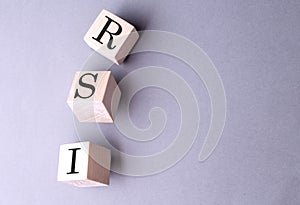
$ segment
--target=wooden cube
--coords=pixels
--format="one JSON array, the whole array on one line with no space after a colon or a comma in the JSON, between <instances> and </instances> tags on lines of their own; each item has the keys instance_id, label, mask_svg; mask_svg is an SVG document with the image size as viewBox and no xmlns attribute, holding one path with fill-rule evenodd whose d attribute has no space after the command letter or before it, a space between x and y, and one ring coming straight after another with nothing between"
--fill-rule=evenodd
<instances>
[{"instance_id":1,"label":"wooden cube","mask_svg":"<svg viewBox=\"0 0 300 205\"><path fill-rule=\"evenodd\" d=\"M130 24L124 20L106 10L102 10L84 37L85 42L93 49L99 53L117 64L121 64L129 53L138 39L139 37L138 33L134 27Z\"/></svg>"},{"instance_id":2,"label":"wooden cube","mask_svg":"<svg viewBox=\"0 0 300 205\"><path fill-rule=\"evenodd\" d=\"M120 99L121 92L115 80L110 71L85 71L81 72L76 72L69 94L67 102L69 106L72 110L77 118L81 122L90 122L109 123L113 123L116 114Z\"/></svg>"},{"instance_id":3,"label":"wooden cube","mask_svg":"<svg viewBox=\"0 0 300 205\"><path fill-rule=\"evenodd\" d=\"M80 187L86 187L105 186L109 185L110 168L111 160L111 154L110 150L92 143L90 142L78 142L80 143L66 144L60 146L59 159L57 180L63 182L71 184Z\"/></svg>"}]
</instances>

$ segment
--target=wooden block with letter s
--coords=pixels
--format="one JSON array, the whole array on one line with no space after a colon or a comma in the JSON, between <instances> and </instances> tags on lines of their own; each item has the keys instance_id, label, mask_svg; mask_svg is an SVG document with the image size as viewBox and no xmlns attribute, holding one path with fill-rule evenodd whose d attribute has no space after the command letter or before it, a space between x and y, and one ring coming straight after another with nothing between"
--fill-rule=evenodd
<instances>
[{"instance_id":1,"label":"wooden block with letter s","mask_svg":"<svg viewBox=\"0 0 300 205\"><path fill-rule=\"evenodd\" d=\"M84 37L84 41L93 49L99 53L117 64L121 64L129 53L135 44L139 37L139 35L134 26L133 26L124 20L106 10L102 10L102 11L98 16Z\"/></svg>"},{"instance_id":2,"label":"wooden block with letter s","mask_svg":"<svg viewBox=\"0 0 300 205\"><path fill-rule=\"evenodd\" d=\"M111 158L111 154L110 150L96 144L89 142L78 142L80 143L66 144L60 146L57 180L63 182L71 184L75 186L82 187L86 187L105 186L109 185L110 170Z\"/></svg>"},{"instance_id":3,"label":"wooden block with letter s","mask_svg":"<svg viewBox=\"0 0 300 205\"><path fill-rule=\"evenodd\" d=\"M112 71L83 71L81 72L76 72L69 94L67 101L67 103L72 110L74 114L80 122L88 122L109 123L113 123L115 118L119 103L121 94L121 92L111 72Z\"/></svg>"}]
</instances>

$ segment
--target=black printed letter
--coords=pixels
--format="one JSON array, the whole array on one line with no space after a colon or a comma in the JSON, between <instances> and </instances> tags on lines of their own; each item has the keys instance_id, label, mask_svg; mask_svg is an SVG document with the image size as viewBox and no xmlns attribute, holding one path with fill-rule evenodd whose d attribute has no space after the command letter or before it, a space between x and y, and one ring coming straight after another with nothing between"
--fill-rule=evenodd
<instances>
[{"instance_id":1,"label":"black printed letter","mask_svg":"<svg viewBox=\"0 0 300 205\"><path fill-rule=\"evenodd\" d=\"M96 82L97 80L98 74L94 75L91 73L87 73L83 75L82 75L79 80L79 85L82 85L80 86L85 87L91 89L92 93L89 96L85 97L81 96L78 91L78 89L76 89L76 92L74 98L79 97L85 99L90 97L94 94L95 90L95 87L93 85L85 83L82 81L83 77L87 76L85 75L90 75L94 77L94 81Z\"/></svg>"},{"instance_id":2,"label":"black printed letter","mask_svg":"<svg viewBox=\"0 0 300 205\"><path fill-rule=\"evenodd\" d=\"M101 31L97 38L93 37L92 38L102 44L101 39L106 31L110 36L110 39L107 45L107 46L109 49L113 49L117 46L116 45L112 47L112 45L113 35L117 35L121 34L122 30L122 29L121 25L107 16L105 16L108 20ZM114 33L110 32L107 30L110 25L113 21L118 27L118 30Z\"/></svg>"},{"instance_id":3,"label":"black printed letter","mask_svg":"<svg viewBox=\"0 0 300 205\"><path fill-rule=\"evenodd\" d=\"M76 151L82 149L80 148L73 148L75 149L70 149L68 150L72 150L72 157L71 168L71 172L66 173L68 174L76 174L80 172L76 172L75 169L76 155Z\"/></svg>"}]
</instances>

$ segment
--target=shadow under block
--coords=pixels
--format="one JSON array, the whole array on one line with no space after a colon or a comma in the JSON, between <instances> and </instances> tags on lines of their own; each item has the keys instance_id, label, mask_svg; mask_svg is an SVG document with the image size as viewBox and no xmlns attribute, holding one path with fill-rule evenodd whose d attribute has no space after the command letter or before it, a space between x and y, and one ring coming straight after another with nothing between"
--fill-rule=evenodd
<instances>
[{"instance_id":1,"label":"shadow under block","mask_svg":"<svg viewBox=\"0 0 300 205\"><path fill-rule=\"evenodd\" d=\"M100 54L114 62L118 65L122 63L133 47L138 39L139 35L135 28L130 24L124 20L106 10L102 10L84 37L84 40L89 46Z\"/></svg>"},{"instance_id":2,"label":"shadow under block","mask_svg":"<svg viewBox=\"0 0 300 205\"><path fill-rule=\"evenodd\" d=\"M110 170L111 158L111 153L109 149L97 145L90 142L78 142L80 143L66 144L60 146L57 180L63 182L76 186L81 187L86 187L105 186L109 185Z\"/></svg>"},{"instance_id":3,"label":"shadow under block","mask_svg":"<svg viewBox=\"0 0 300 205\"><path fill-rule=\"evenodd\" d=\"M81 72L76 72L69 94L67 101L67 103L72 110L74 114L80 122L113 123L118 107L121 95L121 92L111 72L112 71L83 71Z\"/></svg>"}]
</instances>

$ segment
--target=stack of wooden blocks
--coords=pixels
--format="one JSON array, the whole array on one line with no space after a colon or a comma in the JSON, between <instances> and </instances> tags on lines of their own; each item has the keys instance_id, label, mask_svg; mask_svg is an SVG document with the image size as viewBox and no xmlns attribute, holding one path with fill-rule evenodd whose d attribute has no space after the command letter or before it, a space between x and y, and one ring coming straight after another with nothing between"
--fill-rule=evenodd
<instances>
[{"instance_id":1,"label":"stack of wooden blocks","mask_svg":"<svg viewBox=\"0 0 300 205\"><path fill-rule=\"evenodd\" d=\"M121 92L111 72L112 71L81 71L76 73L68 96L67 103L77 118L80 122L113 123L115 118L121 96ZM82 187L105 186L109 185L111 157L111 153L108 149L90 142L81 142L77 143L60 145L60 149L57 180ZM84 37L85 42L93 49L102 55L119 65L122 63L139 38L138 32L132 25L115 15L105 10L103 10L96 19Z\"/></svg>"}]
</instances>

